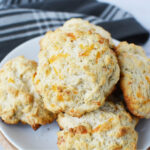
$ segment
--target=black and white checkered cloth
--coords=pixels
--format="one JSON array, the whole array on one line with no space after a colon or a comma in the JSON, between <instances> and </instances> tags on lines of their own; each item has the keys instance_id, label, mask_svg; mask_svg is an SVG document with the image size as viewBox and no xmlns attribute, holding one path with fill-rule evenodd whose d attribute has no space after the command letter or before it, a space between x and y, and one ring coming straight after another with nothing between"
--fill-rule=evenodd
<instances>
[{"instance_id":1,"label":"black and white checkered cloth","mask_svg":"<svg viewBox=\"0 0 150 150\"><path fill-rule=\"evenodd\" d=\"M44 34L49 30L53 30L58 27L62 25L65 21L71 18L82 18L91 22L92 23L103 26L107 30L111 33L113 38L120 40L127 40L128 42L132 42L140 44L145 42L149 35L147 31L134 19L132 15L125 11L120 9L115 6L104 3L98 2L95 0L0 0L0 60L9 52L14 48L20 44L30 39Z\"/></svg>"}]
</instances>

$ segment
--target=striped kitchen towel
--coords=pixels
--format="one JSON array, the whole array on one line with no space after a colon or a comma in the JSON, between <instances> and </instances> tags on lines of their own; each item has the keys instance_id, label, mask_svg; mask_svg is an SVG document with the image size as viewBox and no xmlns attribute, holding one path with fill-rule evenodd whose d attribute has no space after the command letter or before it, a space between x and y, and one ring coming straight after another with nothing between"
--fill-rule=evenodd
<instances>
[{"instance_id":1,"label":"striped kitchen towel","mask_svg":"<svg viewBox=\"0 0 150 150\"><path fill-rule=\"evenodd\" d=\"M149 35L147 31L138 23L132 15L125 11L113 5L96 1L97 0L0 0L0 60L9 52L14 48L20 44L30 39L44 34L49 30L53 30L58 27L62 25L65 21L71 18L82 18L91 22L92 23L102 26L111 33L113 38L120 40L126 40L129 42L133 42L138 44L142 44L147 40Z\"/></svg>"}]
</instances>

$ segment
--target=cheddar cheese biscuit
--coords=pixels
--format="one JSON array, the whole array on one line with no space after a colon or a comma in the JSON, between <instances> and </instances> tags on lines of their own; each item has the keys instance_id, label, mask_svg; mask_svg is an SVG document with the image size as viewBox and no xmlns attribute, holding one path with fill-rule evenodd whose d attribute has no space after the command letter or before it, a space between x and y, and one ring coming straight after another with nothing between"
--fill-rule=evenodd
<instances>
[{"instance_id":1,"label":"cheddar cheese biscuit","mask_svg":"<svg viewBox=\"0 0 150 150\"><path fill-rule=\"evenodd\" d=\"M76 38L70 33L80 30L80 32L83 32L96 33L100 35L104 38L108 40L110 48L111 46L112 48L114 44L113 43L112 38L109 32L102 28L102 27L92 24L85 20L79 18L75 18L71 19L65 22L63 26L57 29L58 30L62 30L68 33L71 38L72 36L72 40ZM57 38L59 37L55 37L55 33L54 35L52 31L50 31L44 36L45 37L41 39L40 44L40 49L43 50L48 49L49 45L49 43L50 43ZM59 44L59 40L57 40L58 42ZM56 42L56 46L57 48L57 44Z\"/></svg>"},{"instance_id":2,"label":"cheddar cheese biscuit","mask_svg":"<svg viewBox=\"0 0 150 150\"><path fill-rule=\"evenodd\" d=\"M65 112L73 116L81 117L84 113L92 111L97 109L104 104L106 97L111 93L119 79L120 71L116 56L114 52L110 48L108 39L103 38L100 34L93 32L89 32L81 30L80 31L80 27L75 30L68 32L60 28L53 32L47 33L43 39L47 39L44 49L40 51L39 56L39 65L37 69L37 73L34 81L37 91L40 92L43 97L44 103L46 108L54 113Z\"/></svg>"},{"instance_id":3,"label":"cheddar cheese biscuit","mask_svg":"<svg viewBox=\"0 0 150 150\"><path fill-rule=\"evenodd\" d=\"M124 98L127 106L130 112L134 114L136 116L138 116L142 118L150 118L150 60L145 54L143 49L139 46L133 44L129 44L126 42L121 42L116 49L116 53L117 53L120 66L121 70L121 74L120 85L123 92Z\"/></svg>"},{"instance_id":4,"label":"cheddar cheese biscuit","mask_svg":"<svg viewBox=\"0 0 150 150\"><path fill-rule=\"evenodd\" d=\"M137 141L138 137L136 130L135 132L135 127L137 123L137 119L132 117L129 113L128 114L121 103L115 103L108 101L104 102L106 103L102 107L95 111L88 113L83 116L79 118L70 116L67 114L62 114L64 113L59 114L57 122L62 130L58 132L58 140L57 144L59 149L62 150L78 150L82 149L91 150L136 150Z\"/></svg>"},{"instance_id":5,"label":"cheddar cheese biscuit","mask_svg":"<svg viewBox=\"0 0 150 150\"><path fill-rule=\"evenodd\" d=\"M41 96L37 93L35 89L32 81L34 77L37 66L37 63L33 61L29 60L28 60L22 56L13 59L9 61L1 68L0 73L0 116L5 123L12 124L16 124L19 122L25 123L31 125L33 129L37 129L40 125L43 125L51 122L55 119L55 115L45 109L44 106Z\"/></svg>"}]
</instances>

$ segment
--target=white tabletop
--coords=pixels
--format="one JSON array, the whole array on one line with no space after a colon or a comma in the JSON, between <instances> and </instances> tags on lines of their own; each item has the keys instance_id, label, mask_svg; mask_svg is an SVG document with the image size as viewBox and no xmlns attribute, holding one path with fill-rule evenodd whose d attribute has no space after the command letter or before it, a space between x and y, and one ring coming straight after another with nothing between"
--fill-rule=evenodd
<instances>
[{"instance_id":1,"label":"white tabletop","mask_svg":"<svg viewBox=\"0 0 150 150\"><path fill-rule=\"evenodd\" d=\"M108 2L114 4L127 11L128 11L135 16L136 19L150 32L150 1L148 0L99 0L97 1L101 1ZM149 55L150 57L150 37L146 44L143 45L144 48ZM4 150L3 149L0 145L0 150Z\"/></svg>"}]
</instances>

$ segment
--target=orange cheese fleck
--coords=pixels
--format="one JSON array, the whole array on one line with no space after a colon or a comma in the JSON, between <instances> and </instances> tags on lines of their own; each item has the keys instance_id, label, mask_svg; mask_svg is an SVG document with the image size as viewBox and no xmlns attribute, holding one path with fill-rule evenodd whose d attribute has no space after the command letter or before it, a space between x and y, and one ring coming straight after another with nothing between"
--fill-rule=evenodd
<instances>
[{"instance_id":1,"label":"orange cheese fleck","mask_svg":"<svg viewBox=\"0 0 150 150\"><path fill-rule=\"evenodd\" d=\"M72 38L72 40L76 40L76 38L74 34L72 33L67 33L67 37L68 36Z\"/></svg>"},{"instance_id":2,"label":"orange cheese fleck","mask_svg":"<svg viewBox=\"0 0 150 150\"><path fill-rule=\"evenodd\" d=\"M73 113L74 111L74 109L71 109L70 112Z\"/></svg>"},{"instance_id":3,"label":"orange cheese fleck","mask_svg":"<svg viewBox=\"0 0 150 150\"><path fill-rule=\"evenodd\" d=\"M99 43L102 44L104 43L104 38L100 38Z\"/></svg>"},{"instance_id":4,"label":"orange cheese fleck","mask_svg":"<svg viewBox=\"0 0 150 150\"><path fill-rule=\"evenodd\" d=\"M91 34L92 34L92 30L89 30L88 33Z\"/></svg>"},{"instance_id":5,"label":"orange cheese fleck","mask_svg":"<svg viewBox=\"0 0 150 150\"><path fill-rule=\"evenodd\" d=\"M37 73L35 72L33 75L33 79L34 79Z\"/></svg>"},{"instance_id":6,"label":"orange cheese fleck","mask_svg":"<svg viewBox=\"0 0 150 150\"><path fill-rule=\"evenodd\" d=\"M64 100L62 95L57 95L57 100L63 102Z\"/></svg>"},{"instance_id":7,"label":"orange cheese fleck","mask_svg":"<svg viewBox=\"0 0 150 150\"><path fill-rule=\"evenodd\" d=\"M139 92L137 92L137 96L138 98L142 98L143 97L141 93Z\"/></svg>"},{"instance_id":8,"label":"orange cheese fleck","mask_svg":"<svg viewBox=\"0 0 150 150\"><path fill-rule=\"evenodd\" d=\"M69 56L69 54L58 53L60 54L56 55L53 55L49 60L50 65L51 64L60 58L65 58Z\"/></svg>"},{"instance_id":9,"label":"orange cheese fleck","mask_svg":"<svg viewBox=\"0 0 150 150\"><path fill-rule=\"evenodd\" d=\"M50 68L48 69L46 69L45 73L47 77L49 75L51 71Z\"/></svg>"},{"instance_id":10,"label":"orange cheese fleck","mask_svg":"<svg viewBox=\"0 0 150 150\"><path fill-rule=\"evenodd\" d=\"M94 129L93 130L92 132L95 133L93 132L98 132L101 128L103 126L100 125L98 126Z\"/></svg>"},{"instance_id":11,"label":"orange cheese fleck","mask_svg":"<svg viewBox=\"0 0 150 150\"><path fill-rule=\"evenodd\" d=\"M112 125L112 122L113 118L110 118L109 120L104 123L99 125L94 129L92 130L93 134L95 132L101 131L100 132L106 131L110 129L111 129Z\"/></svg>"},{"instance_id":12,"label":"orange cheese fleck","mask_svg":"<svg viewBox=\"0 0 150 150\"><path fill-rule=\"evenodd\" d=\"M15 81L11 78L9 78L8 81L10 83L15 83Z\"/></svg>"},{"instance_id":13,"label":"orange cheese fleck","mask_svg":"<svg viewBox=\"0 0 150 150\"><path fill-rule=\"evenodd\" d=\"M129 85L133 83L132 82L128 82Z\"/></svg>"},{"instance_id":14,"label":"orange cheese fleck","mask_svg":"<svg viewBox=\"0 0 150 150\"><path fill-rule=\"evenodd\" d=\"M147 76L145 76L145 78L148 82L150 85L150 78Z\"/></svg>"},{"instance_id":15,"label":"orange cheese fleck","mask_svg":"<svg viewBox=\"0 0 150 150\"><path fill-rule=\"evenodd\" d=\"M98 62L99 57L100 59L100 52L97 52L96 59L96 65Z\"/></svg>"},{"instance_id":16,"label":"orange cheese fleck","mask_svg":"<svg viewBox=\"0 0 150 150\"><path fill-rule=\"evenodd\" d=\"M55 107L55 104L51 104L51 107Z\"/></svg>"},{"instance_id":17,"label":"orange cheese fleck","mask_svg":"<svg viewBox=\"0 0 150 150\"><path fill-rule=\"evenodd\" d=\"M142 103L145 104L150 103L150 99L149 99L145 101Z\"/></svg>"},{"instance_id":18,"label":"orange cheese fleck","mask_svg":"<svg viewBox=\"0 0 150 150\"><path fill-rule=\"evenodd\" d=\"M102 104L99 102L95 103L99 106Z\"/></svg>"},{"instance_id":19,"label":"orange cheese fleck","mask_svg":"<svg viewBox=\"0 0 150 150\"><path fill-rule=\"evenodd\" d=\"M56 85L52 85L51 89L54 91L57 91L57 86Z\"/></svg>"},{"instance_id":20,"label":"orange cheese fleck","mask_svg":"<svg viewBox=\"0 0 150 150\"><path fill-rule=\"evenodd\" d=\"M17 97L19 93L18 89L17 91L16 89L15 96Z\"/></svg>"},{"instance_id":21,"label":"orange cheese fleck","mask_svg":"<svg viewBox=\"0 0 150 150\"><path fill-rule=\"evenodd\" d=\"M40 81L41 80L36 80L35 84L38 84Z\"/></svg>"},{"instance_id":22,"label":"orange cheese fleck","mask_svg":"<svg viewBox=\"0 0 150 150\"><path fill-rule=\"evenodd\" d=\"M78 94L78 92L77 91L73 91L74 94Z\"/></svg>"},{"instance_id":23,"label":"orange cheese fleck","mask_svg":"<svg viewBox=\"0 0 150 150\"><path fill-rule=\"evenodd\" d=\"M83 44L80 44L80 47L83 51L84 49L84 52L78 55L81 56L89 56L91 52L94 48L94 44L93 44L89 46L83 46Z\"/></svg>"}]
</instances>

